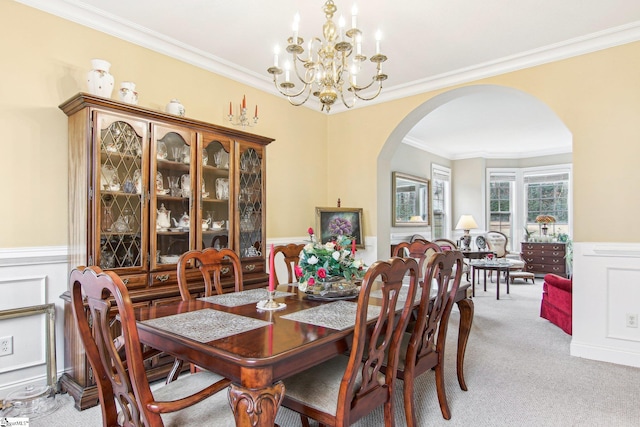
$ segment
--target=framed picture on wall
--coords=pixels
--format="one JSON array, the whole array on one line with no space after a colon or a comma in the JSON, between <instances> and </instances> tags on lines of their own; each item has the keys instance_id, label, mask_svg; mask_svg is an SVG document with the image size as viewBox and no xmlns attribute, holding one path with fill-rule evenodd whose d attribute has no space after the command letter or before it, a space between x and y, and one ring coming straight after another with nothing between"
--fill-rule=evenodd
<instances>
[{"instance_id":1,"label":"framed picture on wall","mask_svg":"<svg viewBox=\"0 0 640 427\"><path fill-rule=\"evenodd\" d=\"M316 207L316 227L317 239L324 244L339 235L347 235L355 238L357 248L365 249L363 237L362 218L363 208L347 208L325 207Z\"/></svg>"}]
</instances>

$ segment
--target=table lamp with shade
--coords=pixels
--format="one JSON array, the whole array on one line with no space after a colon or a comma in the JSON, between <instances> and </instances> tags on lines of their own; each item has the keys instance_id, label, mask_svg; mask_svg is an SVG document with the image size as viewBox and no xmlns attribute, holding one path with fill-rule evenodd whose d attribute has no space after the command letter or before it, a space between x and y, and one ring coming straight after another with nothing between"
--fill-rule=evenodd
<instances>
[{"instance_id":1,"label":"table lamp with shade","mask_svg":"<svg viewBox=\"0 0 640 427\"><path fill-rule=\"evenodd\" d=\"M459 220L456 226L456 230L464 229L464 233L461 239L462 244L461 250L470 250L471 237L469 233L470 229L474 229L478 228L478 226L472 215L461 215Z\"/></svg>"}]
</instances>

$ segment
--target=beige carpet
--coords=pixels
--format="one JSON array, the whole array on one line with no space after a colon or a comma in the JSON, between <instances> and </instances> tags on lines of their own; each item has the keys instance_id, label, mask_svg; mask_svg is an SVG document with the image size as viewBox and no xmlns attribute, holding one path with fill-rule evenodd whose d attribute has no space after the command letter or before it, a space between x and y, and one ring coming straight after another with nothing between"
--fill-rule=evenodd
<instances>
[{"instance_id":1,"label":"beige carpet","mask_svg":"<svg viewBox=\"0 0 640 427\"><path fill-rule=\"evenodd\" d=\"M538 316L541 293L541 280L537 279L535 284L516 284L511 286L511 294L507 296L501 286L501 300L495 299L495 284L489 285L486 293L476 286L475 316L466 358L466 379L469 391L460 391L455 374L455 349L459 316L456 309L452 315L449 331L449 344L446 363L448 399L453 418L449 421L442 419L437 401L432 371L424 375L417 381L418 421L419 426L471 426L475 427L516 426L640 426L640 405L637 400L640 387L640 369L577 358L569 356L570 337L553 325ZM70 396L58 396L63 404L59 410L45 418L31 420L31 427L101 426L100 411L96 408L79 412L74 409ZM284 409L279 412L277 422L283 427L301 425L298 416ZM354 424L358 426L377 427L383 424L381 410ZM396 393L396 425L405 426L401 393Z\"/></svg>"}]
</instances>

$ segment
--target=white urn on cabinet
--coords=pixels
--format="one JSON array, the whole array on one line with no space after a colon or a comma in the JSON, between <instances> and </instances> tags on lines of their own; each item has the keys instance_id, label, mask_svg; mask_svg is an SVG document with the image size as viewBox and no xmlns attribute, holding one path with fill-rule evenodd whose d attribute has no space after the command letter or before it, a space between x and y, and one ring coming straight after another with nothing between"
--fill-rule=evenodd
<instances>
[{"instance_id":1,"label":"white urn on cabinet","mask_svg":"<svg viewBox=\"0 0 640 427\"><path fill-rule=\"evenodd\" d=\"M92 70L87 73L87 80L88 90L90 94L110 98L114 88L114 77L109 72L111 65L108 61L100 59L93 59L91 62L92 66Z\"/></svg>"},{"instance_id":2,"label":"white urn on cabinet","mask_svg":"<svg viewBox=\"0 0 640 427\"><path fill-rule=\"evenodd\" d=\"M165 110L167 113L176 115L184 117L185 115L185 109L183 105L181 104L179 100L175 99L171 99L169 103L166 105Z\"/></svg>"}]
</instances>

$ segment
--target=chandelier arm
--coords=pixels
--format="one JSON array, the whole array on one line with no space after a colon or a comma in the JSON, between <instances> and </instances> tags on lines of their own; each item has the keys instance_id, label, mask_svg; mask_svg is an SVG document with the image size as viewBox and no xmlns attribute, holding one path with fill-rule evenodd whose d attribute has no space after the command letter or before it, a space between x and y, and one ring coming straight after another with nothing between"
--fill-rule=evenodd
<instances>
[{"instance_id":1,"label":"chandelier arm","mask_svg":"<svg viewBox=\"0 0 640 427\"><path fill-rule=\"evenodd\" d=\"M301 90L297 93L293 94L288 93L284 91L278 86L275 75L274 76L274 85L280 94L281 94L288 98L291 97L297 97L301 95L304 92L308 85L303 86Z\"/></svg>"},{"instance_id":2,"label":"chandelier arm","mask_svg":"<svg viewBox=\"0 0 640 427\"><path fill-rule=\"evenodd\" d=\"M294 102L291 97L287 96L287 99L291 105L296 106L300 106L307 102L310 96L311 92L311 89L310 86L306 96L303 101L298 102Z\"/></svg>"},{"instance_id":3,"label":"chandelier arm","mask_svg":"<svg viewBox=\"0 0 640 427\"><path fill-rule=\"evenodd\" d=\"M357 91L355 92L354 93L357 98L363 100L363 101L367 101L375 99L381 92L382 87L382 83L380 81L380 83L377 90L374 95L373 95L370 97L364 97L359 95Z\"/></svg>"},{"instance_id":4,"label":"chandelier arm","mask_svg":"<svg viewBox=\"0 0 640 427\"><path fill-rule=\"evenodd\" d=\"M308 62L308 61L297 57L297 55L294 55L293 60L294 65L293 68L296 76L302 84L303 83L305 86L313 84L314 81L313 76L309 82L305 78L307 73L310 69L303 65L303 67L308 69L305 72L305 77L301 76L299 72L298 67L296 64L296 60L300 61L300 63L305 64L309 63Z\"/></svg>"}]
</instances>

